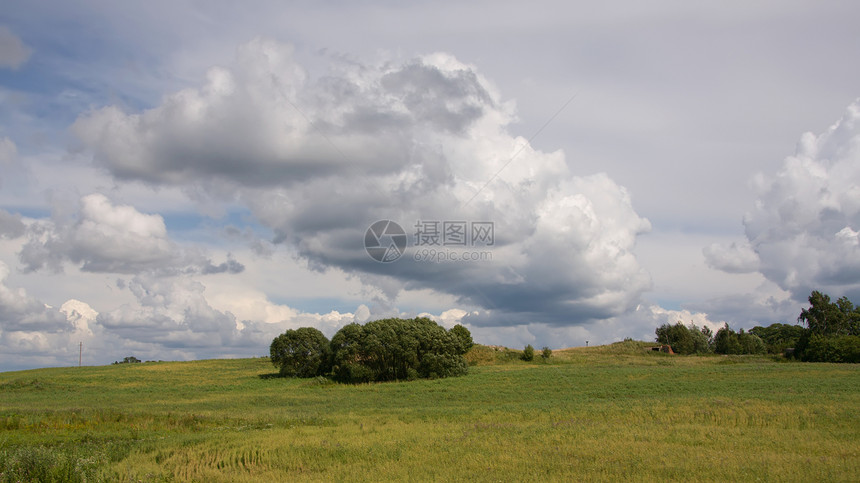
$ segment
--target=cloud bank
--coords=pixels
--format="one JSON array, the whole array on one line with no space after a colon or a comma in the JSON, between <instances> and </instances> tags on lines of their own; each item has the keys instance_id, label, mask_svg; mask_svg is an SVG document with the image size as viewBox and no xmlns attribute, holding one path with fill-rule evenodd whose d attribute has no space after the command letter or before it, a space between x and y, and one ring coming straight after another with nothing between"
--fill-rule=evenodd
<instances>
[{"instance_id":1,"label":"cloud bank","mask_svg":"<svg viewBox=\"0 0 860 483\"><path fill-rule=\"evenodd\" d=\"M169 240L162 216L141 213L131 206L115 204L104 195L96 193L80 198L80 206L76 217L55 216L53 220L34 223L28 229L29 240L21 250L19 256L24 272L48 268L60 273L65 262L75 264L84 272L95 272L128 274L151 273L165 275L184 273L238 273L244 269L242 264L234 260L228 260L215 266L200 250L180 246ZM13 220L5 223L14 229Z\"/></svg>"},{"instance_id":2,"label":"cloud bank","mask_svg":"<svg viewBox=\"0 0 860 483\"><path fill-rule=\"evenodd\" d=\"M637 236L650 230L650 223L635 212L628 192L605 174L581 177L571 175L561 151L547 153L533 149L525 139L511 134L509 126L516 118L513 103L502 99L496 88L474 68L447 54L433 54L403 62L334 65L326 75L313 77L294 59L291 46L260 38L240 47L232 64L210 69L202 85L167 95L159 105L136 113L109 106L86 113L75 122L72 130L93 154L95 162L118 180L138 181L157 186L180 186L221 202L239 201L276 234L274 240L319 270L339 268L380 289L390 305L401 291L427 289L457 297L463 305L481 308L487 317L470 320L475 325L506 325L539 322L566 326L619 315L637 306L651 282L632 254ZM491 260L441 264L421 262L407 256L391 264L379 264L366 255L363 244L365 229L378 219L391 219L409 228L420 220L492 221L496 237ZM135 270L165 255L159 231L141 220L140 254L150 254L138 261L120 254L110 260L98 260L75 233L87 227L79 223L61 245L76 247L62 256L83 263L84 269ZM31 266L51 257L21 257ZM49 240L33 248L51 247Z\"/></svg>"}]
</instances>

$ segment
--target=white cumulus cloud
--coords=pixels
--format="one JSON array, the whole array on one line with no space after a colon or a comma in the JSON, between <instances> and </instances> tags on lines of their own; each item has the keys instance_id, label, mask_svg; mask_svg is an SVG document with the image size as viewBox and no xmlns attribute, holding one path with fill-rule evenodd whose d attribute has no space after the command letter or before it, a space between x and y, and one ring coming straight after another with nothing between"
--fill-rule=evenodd
<instances>
[{"instance_id":1,"label":"white cumulus cloud","mask_svg":"<svg viewBox=\"0 0 860 483\"><path fill-rule=\"evenodd\" d=\"M727 245L717 243L709 245L702 250L707 263L710 267L732 273L749 273L757 271L759 267L759 261L758 256L748 242L733 242Z\"/></svg>"},{"instance_id":2,"label":"white cumulus cloud","mask_svg":"<svg viewBox=\"0 0 860 483\"><path fill-rule=\"evenodd\" d=\"M160 274L238 272L244 269L241 263L231 259L216 265L201 251L180 246L169 239L163 219L160 215L140 213L133 206L114 203L104 195L96 193L82 197L76 217L56 217L52 220L34 222L28 229L29 240L22 248L19 256L25 271L33 271L45 267L60 271L64 263L74 263L83 271L115 273L156 273Z\"/></svg>"},{"instance_id":3,"label":"white cumulus cloud","mask_svg":"<svg viewBox=\"0 0 860 483\"><path fill-rule=\"evenodd\" d=\"M755 181L758 197L754 209L743 218L747 241L729 246L711 246L704 250L710 266L728 271L758 270L768 279L801 300L815 289L860 296L860 245L857 234L860 229L860 98L848 107L842 118L821 134L804 133L795 154L786 158L778 172L771 176L759 175Z\"/></svg>"}]
</instances>

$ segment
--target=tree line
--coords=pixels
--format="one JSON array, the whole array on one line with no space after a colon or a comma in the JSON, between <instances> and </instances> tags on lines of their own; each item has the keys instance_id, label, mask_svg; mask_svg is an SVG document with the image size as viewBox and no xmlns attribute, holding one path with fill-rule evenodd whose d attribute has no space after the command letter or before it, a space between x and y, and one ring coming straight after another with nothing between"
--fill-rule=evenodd
<instances>
[{"instance_id":1,"label":"tree line","mask_svg":"<svg viewBox=\"0 0 860 483\"><path fill-rule=\"evenodd\" d=\"M818 362L860 362L860 306L856 306L845 296L832 303L830 297L818 291L813 291L808 299L810 306L802 310L797 319L798 325L776 323L766 327L756 326L746 332L742 329L736 332L726 324L714 334L708 327L686 326L680 322L676 324L664 324L656 329L657 342L671 346L674 353L685 354L716 353L721 354L783 354L803 361Z\"/></svg>"},{"instance_id":2,"label":"tree line","mask_svg":"<svg viewBox=\"0 0 860 483\"><path fill-rule=\"evenodd\" d=\"M370 322L363 325L356 323L349 324L340 329L330 341L318 329L307 327L287 331L274 339L270 347L270 358L282 376L306 377L323 376L342 382L353 383L447 377L467 374L468 368L464 355L473 345L471 334L464 326L458 324L448 331L428 318L420 317L412 319L389 318Z\"/></svg>"}]
</instances>

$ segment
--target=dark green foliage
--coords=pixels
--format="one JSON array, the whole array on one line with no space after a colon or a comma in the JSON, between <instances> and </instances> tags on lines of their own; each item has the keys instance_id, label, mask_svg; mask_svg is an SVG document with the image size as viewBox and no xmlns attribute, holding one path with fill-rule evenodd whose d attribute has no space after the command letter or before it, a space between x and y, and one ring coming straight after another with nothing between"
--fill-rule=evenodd
<instances>
[{"instance_id":1,"label":"dark green foliage","mask_svg":"<svg viewBox=\"0 0 860 483\"><path fill-rule=\"evenodd\" d=\"M137 363L141 363L142 361L133 356L127 356L129 357L125 357L122 361L115 361L113 364Z\"/></svg>"},{"instance_id":2,"label":"dark green foliage","mask_svg":"<svg viewBox=\"0 0 860 483\"><path fill-rule=\"evenodd\" d=\"M841 297L834 304L829 296L817 291L813 291L808 299L810 307L802 310L797 322L805 323L808 327L798 339L795 347L794 356L802 361L817 362L860 362L860 307L856 306L846 297Z\"/></svg>"},{"instance_id":3,"label":"dark green foliage","mask_svg":"<svg viewBox=\"0 0 860 483\"><path fill-rule=\"evenodd\" d=\"M293 330L288 330L274 339L270 347L270 357L273 364L279 368L281 376L313 377L327 373L330 367L330 344L327 338L317 329L309 327L304 327Z\"/></svg>"},{"instance_id":4,"label":"dark green foliage","mask_svg":"<svg viewBox=\"0 0 860 483\"><path fill-rule=\"evenodd\" d=\"M657 336L657 343L666 344L672 347L673 352L680 354L706 353L711 351L712 333L707 327L698 328L694 323L689 326L684 326L680 321L674 325L665 324L657 328L655 332Z\"/></svg>"},{"instance_id":5,"label":"dark green foliage","mask_svg":"<svg viewBox=\"0 0 860 483\"><path fill-rule=\"evenodd\" d=\"M542 350L541 356L544 360L548 360L552 355L552 350L545 346Z\"/></svg>"},{"instance_id":6,"label":"dark green foliage","mask_svg":"<svg viewBox=\"0 0 860 483\"><path fill-rule=\"evenodd\" d=\"M474 343L470 331L463 326L458 324L447 331L458 340L459 348L461 354L465 354L473 347Z\"/></svg>"},{"instance_id":7,"label":"dark green foliage","mask_svg":"<svg viewBox=\"0 0 860 483\"><path fill-rule=\"evenodd\" d=\"M464 355L473 344L469 330L459 325L448 331L428 318L402 319L392 318L369 322L363 326L354 323L344 326L331 340L332 364L332 376L339 381L352 383L446 377L466 374L468 367Z\"/></svg>"},{"instance_id":8,"label":"dark green foliage","mask_svg":"<svg viewBox=\"0 0 860 483\"><path fill-rule=\"evenodd\" d=\"M522 360L527 361L532 361L534 358L534 349L530 344L525 347L523 352L521 356Z\"/></svg>"},{"instance_id":9,"label":"dark green foliage","mask_svg":"<svg viewBox=\"0 0 860 483\"><path fill-rule=\"evenodd\" d=\"M721 354L741 354L741 347L736 333L726 324L724 327L718 330L714 338L714 352Z\"/></svg>"},{"instance_id":10,"label":"dark green foliage","mask_svg":"<svg viewBox=\"0 0 860 483\"><path fill-rule=\"evenodd\" d=\"M802 337L799 341L796 350L796 357L806 362L860 363L860 337L851 335L835 335L827 336L809 332Z\"/></svg>"},{"instance_id":11,"label":"dark green foliage","mask_svg":"<svg viewBox=\"0 0 860 483\"><path fill-rule=\"evenodd\" d=\"M745 332L743 328L738 332L733 331L727 324L723 328L719 329L714 338L714 352L721 354L762 354L766 352L765 343L755 334Z\"/></svg>"},{"instance_id":12,"label":"dark green foliage","mask_svg":"<svg viewBox=\"0 0 860 483\"><path fill-rule=\"evenodd\" d=\"M799 340L806 330L802 326L778 323L765 327L757 326L749 330L749 332L761 338L765 344L767 352L771 354L783 354L787 348L795 348Z\"/></svg>"}]
</instances>

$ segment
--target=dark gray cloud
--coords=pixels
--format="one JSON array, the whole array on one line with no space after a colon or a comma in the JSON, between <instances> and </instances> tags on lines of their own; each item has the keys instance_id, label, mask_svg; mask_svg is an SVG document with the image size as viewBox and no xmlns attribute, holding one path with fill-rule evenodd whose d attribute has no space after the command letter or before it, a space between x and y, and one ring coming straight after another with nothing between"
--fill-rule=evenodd
<instances>
[{"instance_id":1,"label":"dark gray cloud","mask_svg":"<svg viewBox=\"0 0 860 483\"><path fill-rule=\"evenodd\" d=\"M201 273L205 274L230 273L234 274L243 272L246 267L241 263L232 259L228 259L228 260L218 265L214 265L210 262L202 269Z\"/></svg>"},{"instance_id":2,"label":"dark gray cloud","mask_svg":"<svg viewBox=\"0 0 860 483\"><path fill-rule=\"evenodd\" d=\"M25 291L20 289L14 290L6 286L4 282L8 274L8 267L0 261L0 334L12 332L40 332L51 333L65 330L71 327L66 317L55 309L49 307L42 302L28 295Z\"/></svg>"}]
</instances>

